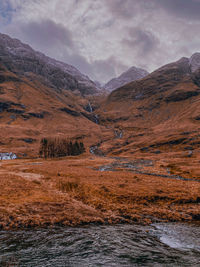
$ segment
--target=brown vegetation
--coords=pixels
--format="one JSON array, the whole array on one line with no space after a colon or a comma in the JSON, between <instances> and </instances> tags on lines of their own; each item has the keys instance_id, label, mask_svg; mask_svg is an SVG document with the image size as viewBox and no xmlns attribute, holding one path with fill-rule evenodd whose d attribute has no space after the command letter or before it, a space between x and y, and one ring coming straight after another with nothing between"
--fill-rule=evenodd
<instances>
[{"instance_id":1,"label":"brown vegetation","mask_svg":"<svg viewBox=\"0 0 200 267\"><path fill-rule=\"evenodd\" d=\"M17 160L10 162L2 162L0 174L0 223L3 228L18 227L43 226L59 224L60 225L75 225L89 223L113 223L130 222L149 223L153 221L198 221L200 217L200 210L199 206L200 200L200 180L196 175L200 176L199 169L199 156L194 159L191 172L187 172L188 159L186 158L185 162L175 154L171 154L170 157L173 164L164 157L162 158L155 156L151 158L155 164L151 166L144 167L150 172L155 173L165 173L165 168L172 168L173 173L180 174L189 180L187 181L160 177L153 175L148 175L138 174L121 168L116 171L98 171L99 166L106 164L113 164L116 159L101 157L88 156L70 157L65 159L53 160Z\"/></svg>"},{"instance_id":2,"label":"brown vegetation","mask_svg":"<svg viewBox=\"0 0 200 267\"><path fill-rule=\"evenodd\" d=\"M55 90L42 84L36 77L32 80L20 77L4 68L1 69L1 80L0 95L0 124L1 128L0 137L1 152L15 152L19 158L32 157L37 157L41 138L46 135L48 145L43 142L41 152L44 157L53 159L21 160L1 163L0 178L0 223L3 228L58 224L73 225L95 222L104 223L131 222L149 223L156 220L187 221L200 221L200 164L199 146L200 144L199 125L200 104L200 86L185 69L184 65L180 62L160 69L143 79L129 84L114 92L108 97L103 95L84 98L67 90ZM86 153L80 156L69 157L76 152L68 152L70 145L66 140L83 141L87 148L93 147L92 152L106 157L96 157ZM91 114L86 108L90 100L95 114ZM150 160L154 163L142 166L137 161ZM106 171L99 171L100 165L107 165L112 166ZM126 166L133 161L136 166L133 170L128 170ZM65 159L55 159L56 156L67 156ZM99 126L95 121L94 116L98 116Z\"/></svg>"}]
</instances>

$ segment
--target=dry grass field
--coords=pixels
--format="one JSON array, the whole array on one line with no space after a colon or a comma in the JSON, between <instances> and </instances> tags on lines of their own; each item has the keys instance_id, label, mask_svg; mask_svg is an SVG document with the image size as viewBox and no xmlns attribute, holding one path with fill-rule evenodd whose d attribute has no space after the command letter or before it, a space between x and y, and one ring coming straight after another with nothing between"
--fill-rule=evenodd
<instances>
[{"instance_id":1,"label":"dry grass field","mask_svg":"<svg viewBox=\"0 0 200 267\"><path fill-rule=\"evenodd\" d=\"M78 225L92 223L121 223L125 222L146 224L157 221L200 221L200 157L197 153L190 158L184 157L174 152L170 154L149 155L139 154L133 158L117 158L101 157L85 154L80 156L46 160L40 159L25 160L1 161L0 172L0 222L1 228L29 227L59 225Z\"/></svg>"}]
</instances>

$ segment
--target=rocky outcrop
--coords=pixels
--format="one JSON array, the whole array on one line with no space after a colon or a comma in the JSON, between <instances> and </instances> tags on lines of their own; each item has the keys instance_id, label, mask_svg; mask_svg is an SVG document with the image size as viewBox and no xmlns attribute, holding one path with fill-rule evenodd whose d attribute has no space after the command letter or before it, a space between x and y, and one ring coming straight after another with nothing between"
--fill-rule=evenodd
<instances>
[{"instance_id":1,"label":"rocky outcrop","mask_svg":"<svg viewBox=\"0 0 200 267\"><path fill-rule=\"evenodd\" d=\"M200 68L200 53L196 53L192 55L189 61L190 66L191 68L191 72L194 72Z\"/></svg>"},{"instance_id":2,"label":"rocky outcrop","mask_svg":"<svg viewBox=\"0 0 200 267\"><path fill-rule=\"evenodd\" d=\"M60 108L60 111L64 112L72 116L76 117L80 116L80 113L74 110L70 109L66 107L62 108Z\"/></svg>"},{"instance_id":3,"label":"rocky outcrop","mask_svg":"<svg viewBox=\"0 0 200 267\"><path fill-rule=\"evenodd\" d=\"M33 74L37 76L36 78L40 77L43 84L54 88L57 90L61 90L61 89L74 91L77 90L83 95L94 94L98 92L98 86L93 82L85 75L83 74L74 67L65 63L60 62L54 59L50 58L39 52L34 51L29 45L24 44L20 41L3 34L0 34L0 65L7 68L10 71L18 74L24 76L24 75L30 79L34 79ZM5 80L5 77L0 77L0 82Z\"/></svg>"},{"instance_id":4,"label":"rocky outcrop","mask_svg":"<svg viewBox=\"0 0 200 267\"><path fill-rule=\"evenodd\" d=\"M0 113L5 111L10 112L13 110L17 110L16 108L14 107L18 107L21 109L18 109L18 110L25 109L25 106L22 104L16 103L9 101L1 101L0 104ZM23 113L22 111L21 113Z\"/></svg>"},{"instance_id":5,"label":"rocky outcrop","mask_svg":"<svg viewBox=\"0 0 200 267\"><path fill-rule=\"evenodd\" d=\"M177 102L185 100L194 96L196 96L200 94L200 91L190 91L182 92L180 91L176 92L176 91L174 92L165 98L165 101L168 102Z\"/></svg>"},{"instance_id":6,"label":"rocky outcrop","mask_svg":"<svg viewBox=\"0 0 200 267\"><path fill-rule=\"evenodd\" d=\"M118 88L123 86L124 85L133 81L138 80L142 78L143 78L148 75L148 72L146 70L134 67L131 67L129 70L123 73L118 77L111 80L103 86L105 90L110 92Z\"/></svg>"}]
</instances>

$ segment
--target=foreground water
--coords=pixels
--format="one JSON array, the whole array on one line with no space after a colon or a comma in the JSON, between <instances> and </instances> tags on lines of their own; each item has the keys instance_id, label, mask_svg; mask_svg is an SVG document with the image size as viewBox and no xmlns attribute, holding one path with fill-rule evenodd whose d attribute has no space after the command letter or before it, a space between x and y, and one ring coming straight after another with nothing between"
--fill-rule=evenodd
<instances>
[{"instance_id":1,"label":"foreground water","mask_svg":"<svg viewBox=\"0 0 200 267\"><path fill-rule=\"evenodd\" d=\"M35 266L40 267L55 266L106 266L110 267L115 266L180 266L200 266L200 227L183 224L156 224L149 226L124 225L108 226L95 226L71 228L72 227L34 230L6 231L0 231L0 266Z\"/></svg>"}]
</instances>

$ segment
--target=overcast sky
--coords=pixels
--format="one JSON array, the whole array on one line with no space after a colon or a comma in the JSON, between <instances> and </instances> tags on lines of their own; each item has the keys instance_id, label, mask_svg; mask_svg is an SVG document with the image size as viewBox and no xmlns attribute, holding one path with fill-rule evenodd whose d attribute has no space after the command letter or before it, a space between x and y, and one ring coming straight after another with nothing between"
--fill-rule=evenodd
<instances>
[{"instance_id":1,"label":"overcast sky","mask_svg":"<svg viewBox=\"0 0 200 267\"><path fill-rule=\"evenodd\" d=\"M183 56L189 57L195 52L200 51L200 0L0 0L0 31L31 45L35 49L45 53L47 55L62 61L73 65L93 79L103 83L120 74L132 66L141 67L151 72L162 65L176 60Z\"/></svg>"}]
</instances>

